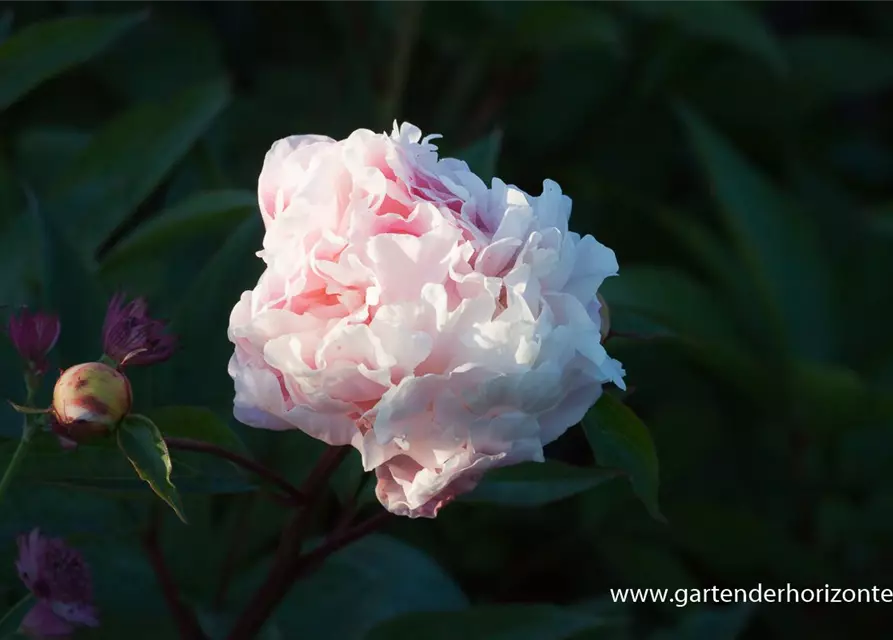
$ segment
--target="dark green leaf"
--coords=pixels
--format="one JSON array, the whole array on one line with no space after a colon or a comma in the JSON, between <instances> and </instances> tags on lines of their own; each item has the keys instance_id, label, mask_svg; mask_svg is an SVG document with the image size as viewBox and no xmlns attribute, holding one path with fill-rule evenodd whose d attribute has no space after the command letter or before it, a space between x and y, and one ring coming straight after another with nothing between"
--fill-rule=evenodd
<instances>
[{"instance_id":1,"label":"dark green leaf","mask_svg":"<svg viewBox=\"0 0 893 640\"><path fill-rule=\"evenodd\" d=\"M97 359L101 353L101 335L105 304L105 297L83 261L82 256L57 220L48 215L33 201L33 214L37 217L42 234L44 267L43 282L43 295L45 308L59 314L63 326L56 348L61 363L66 367L80 362Z\"/></svg>"},{"instance_id":2,"label":"dark green leaf","mask_svg":"<svg viewBox=\"0 0 893 640\"><path fill-rule=\"evenodd\" d=\"M420 628L425 630L425 637L431 640L451 640L459 637L465 640L563 640L574 634L603 624L599 619L582 613L547 604L507 604L479 606L461 612L443 613L414 613L402 616L379 625L366 636L367 640L410 640L418 637Z\"/></svg>"},{"instance_id":3,"label":"dark green leaf","mask_svg":"<svg viewBox=\"0 0 893 640\"><path fill-rule=\"evenodd\" d=\"M822 94L845 96L877 92L888 88L893 82L893 49L881 42L876 42L869 39L842 34L805 34L787 39L787 48L797 83Z\"/></svg>"},{"instance_id":4,"label":"dark green leaf","mask_svg":"<svg viewBox=\"0 0 893 640\"><path fill-rule=\"evenodd\" d=\"M471 145L464 150L457 154L459 158L465 161L473 172L479 176L488 185L496 173L503 135L501 130L495 129L492 133Z\"/></svg>"},{"instance_id":5,"label":"dark green leaf","mask_svg":"<svg viewBox=\"0 0 893 640\"><path fill-rule=\"evenodd\" d=\"M72 162L89 144L92 137L89 133L76 129L57 127L59 128L37 128L26 130L15 138L15 152L16 164L22 175L40 196L58 180L62 173L70 168Z\"/></svg>"},{"instance_id":6,"label":"dark green leaf","mask_svg":"<svg viewBox=\"0 0 893 640\"><path fill-rule=\"evenodd\" d=\"M148 489L147 485L134 475L133 467L121 454L112 438L99 440L70 451L62 449L53 435L41 433L30 447L17 477L17 483L41 483L108 493L143 493ZM256 486L248 482L244 476L230 464L208 455L175 452L172 477L181 493L238 493L256 491ZM16 439L0 443L0 468L5 468L17 444Z\"/></svg>"},{"instance_id":7,"label":"dark green leaf","mask_svg":"<svg viewBox=\"0 0 893 640\"><path fill-rule=\"evenodd\" d=\"M814 548L805 547L784 530L782 524L735 503L713 503L705 501L684 503L666 506L674 525L669 529L679 544L712 571L719 572L732 578L751 577L756 572L769 572L779 580L805 584L815 583L819 584L832 583L836 580L834 565L825 557L817 554Z\"/></svg>"},{"instance_id":8,"label":"dark green leaf","mask_svg":"<svg viewBox=\"0 0 893 640\"><path fill-rule=\"evenodd\" d=\"M569 3L530 3L521 6L522 13L514 36L517 43L523 47L549 51L569 49L587 50L605 48L613 53L618 54L623 51L623 34L619 23L610 13L592 5Z\"/></svg>"},{"instance_id":9,"label":"dark green leaf","mask_svg":"<svg viewBox=\"0 0 893 640\"><path fill-rule=\"evenodd\" d=\"M734 330L724 311L716 302L715 294L679 270L663 267L633 266L622 270L619 277L606 279L599 291L609 305L613 317L620 310L643 316L661 325L674 334L696 340L732 343L736 341Z\"/></svg>"},{"instance_id":10,"label":"dark green leaf","mask_svg":"<svg viewBox=\"0 0 893 640\"><path fill-rule=\"evenodd\" d=\"M171 480L172 465L168 449L157 426L150 419L137 415L130 415L117 428L117 439L119 447L133 466L140 478L147 482L154 492L170 506L182 521L186 522L178 492Z\"/></svg>"},{"instance_id":11,"label":"dark green leaf","mask_svg":"<svg viewBox=\"0 0 893 640\"><path fill-rule=\"evenodd\" d=\"M752 9L744 4L730 0L723 2L705 2L694 5L682 2L667 2L650 0L626 3L624 7L648 19L665 21L690 36L723 44L763 59L777 73L784 72L788 66L784 54L774 36L754 13Z\"/></svg>"},{"instance_id":12,"label":"dark green leaf","mask_svg":"<svg viewBox=\"0 0 893 640\"><path fill-rule=\"evenodd\" d=\"M768 307L766 322L767 328L774 325L799 355L820 360L829 356L832 347L831 330L830 276L821 254L815 228L805 216L717 133L692 111L683 107L680 112L692 142L724 215L724 220Z\"/></svg>"},{"instance_id":13,"label":"dark green leaf","mask_svg":"<svg viewBox=\"0 0 893 640\"><path fill-rule=\"evenodd\" d=\"M548 460L542 463L525 463L488 472L475 490L461 497L461 501L488 504L496 504L520 507L538 507L561 500L585 491L617 477L617 473L609 470L576 467L556 461Z\"/></svg>"},{"instance_id":14,"label":"dark green leaf","mask_svg":"<svg viewBox=\"0 0 893 640\"><path fill-rule=\"evenodd\" d=\"M0 638L4 639L10 636L14 636L18 630L25 616L36 601L33 595L29 593L5 613L0 621Z\"/></svg>"},{"instance_id":15,"label":"dark green leaf","mask_svg":"<svg viewBox=\"0 0 893 640\"><path fill-rule=\"evenodd\" d=\"M708 608L700 609L686 615L682 622L676 630L670 631L663 631L653 636L652 640L735 640L740 637L746 629L752 617L755 607L753 603L748 602L741 604L719 608Z\"/></svg>"},{"instance_id":16,"label":"dark green leaf","mask_svg":"<svg viewBox=\"0 0 893 640\"><path fill-rule=\"evenodd\" d=\"M889 203L868 212L869 222L872 228L881 234L893 238L893 203Z\"/></svg>"},{"instance_id":17,"label":"dark green leaf","mask_svg":"<svg viewBox=\"0 0 893 640\"><path fill-rule=\"evenodd\" d=\"M212 610L198 610L197 615L203 630L211 640L224 640L241 612L233 611L224 612ZM256 640L286 640L275 620L268 620L256 637Z\"/></svg>"},{"instance_id":18,"label":"dark green leaf","mask_svg":"<svg viewBox=\"0 0 893 640\"><path fill-rule=\"evenodd\" d=\"M0 14L0 45L7 40L12 30L14 19L14 13L12 9L7 9Z\"/></svg>"},{"instance_id":19,"label":"dark green leaf","mask_svg":"<svg viewBox=\"0 0 893 640\"><path fill-rule=\"evenodd\" d=\"M599 542L598 551L604 562L621 581L622 585L634 588L676 589L695 588L699 585L695 578L686 567L683 561L675 551L655 545L622 538L607 537ZM611 536L608 531L605 536Z\"/></svg>"},{"instance_id":20,"label":"dark green leaf","mask_svg":"<svg viewBox=\"0 0 893 640\"><path fill-rule=\"evenodd\" d=\"M97 134L54 190L48 206L53 216L68 223L83 250L90 255L121 224L126 221L136 208L158 185L205 131L227 102L230 93L225 82L214 82L185 91L168 102L138 107L118 117Z\"/></svg>"},{"instance_id":21,"label":"dark green leaf","mask_svg":"<svg viewBox=\"0 0 893 640\"><path fill-rule=\"evenodd\" d=\"M873 388L854 371L841 367L805 362L795 362L791 369L791 385L802 407L803 415L809 417L805 421L813 429L823 428L832 433L839 433L843 426L850 428L872 422L893 420L893 397L885 390Z\"/></svg>"},{"instance_id":22,"label":"dark green leaf","mask_svg":"<svg viewBox=\"0 0 893 640\"><path fill-rule=\"evenodd\" d=\"M213 228L232 229L257 210L257 195L246 191L232 190L221 190L194 194L178 204L154 216L117 244L103 260L103 269L114 268L124 262L137 262L159 256L173 239L181 240L206 234Z\"/></svg>"},{"instance_id":23,"label":"dark green leaf","mask_svg":"<svg viewBox=\"0 0 893 640\"><path fill-rule=\"evenodd\" d=\"M363 506L360 501L366 499L366 495L357 495L358 489L369 481L365 477L366 473L363 469L360 453L351 447L344 461L332 475L329 481L330 486L342 504L346 503L353 499L357 500L357 506Z\"/></svg>"},{"instance_id":24,"label":"dark green leaf","mask_svg":"<svg viewBox=\"0 0 893 640\"><path fill-rule=\"evenodd\" d=\"M179 637L168 610L156 576L140 543L140 531L77 543L92 571L95 601L100 608L100 627L84 633L85 638L101 640L156 640Z\"/></svg>"},{"instance_id":25,"label":"dark green leaf","mask_svg":"<svg viewBox=\"0 0 893 640\"><path fill-rule=\"evenodd\" d=\"M377 624L403 614L418 611L458 611L468 606L466 597L445 572L423 552L395 539L381 535L371 535L356 542L331 556L320 569L294 586L274 616L286 638L303 636L317 640L364 640L369 630ZM241 592L251 593L258 587L252 579L241 585ZM344 607L349 603L351 615L343 615ZM255 578L262 579L266 572L260 570Z\"/></svg>"},{"instance_id":26,"label":"dark green leaf","mask_svg":"<svg viewBox=\"0 0 893 640\"><path fill-rule=\"evenodd\" d=\"M228 450L250 457L250 453L244 444L232 429L212 411L203 407L189 406L166 406L151 410L147 416L154 422L165 437L176 437L189 438L212 443Z\"/></svg>"},{"instance_id":27,"label":"dark green leaf","mask_svg":"<svg viewBox=\"0 0 893 640\"><path fill-rule=\"evenodd\" d=\"M129 34L125 46L116 46L100 58L91 62L90 67L105 83L109 89L133 103L165 100L188 87L207 82L224 74L225 70L220 50L222 43L212 22L199 19L190 19L182 14L155 12L151 20L146 21Z\"/></svg>"},{"instance_id":28,"label":"dark green leaf","mask_svg":"<svg viewBox=\"0 0 893 640\"><path fill-rule=\"evenodd\" d=\"M0 525L0 542L13 541L18 536L38 525L47 533L58 536L75 536L81 539L107 535L112 532L123 531L133 527L130 517L115 501L95 492L75 491L68 487L37 485L27 481L34 467L33 463L21 477L17 477L4 499L4 515Z\"/></svg>"},{"instance_id":29,"label":"dark green leaf","mask_svg":"<svg viewBox=\"0 0 893 640\"><path fill-rule=\"evenodd\" d=\"M114 17L73 17L38 23L28 27L4 42L0 46L0 110L4 109L42 82L84 62L101 51L145 17L144 13Z\"/></svg>"},{"instance_id":30,"label":"dark green leaf","mask_svg":"<svg viewBox=\"0 0 893 640\"><path fill-rule=\"evenodd\" d=\"M587 414L583 422L584 430L598 462L602 466L619 470L627 474L635 491L653 517L664 522L658 503L659 470L657 454L648 429L631 410L619 400L604 392L595 405Z\"/></svg>"},{"instance_id":31,"label":"dark green leaf","mask_svg":"<svg viewBox=\"0 0 893 640\"><path fill-rule=\"evenodd\" d=\"M0 303L13 307L33 302L34 287L39 279L38 270L40 265L35 263L33 256L39 251L39 235L37 231L35 217L22 208L25 201L24 192L20 183L10 171L4 171L3 160L0 159L0 227L0 253L3 257L3 267L0 271Z\"/></svg>"},{"instance_id":32,"label":"dark green leaf","mask_svg":"<svg viewBox=\"0 0 893 640\"><path fill-rule=\"evenodd\" d=\"M232 354L232 346L226 335L230 312L244 290L254 288L264 264L255 256L262 242L262 225L258 215L242 223L197 277L172 320L172 329L180 338L183 350L202 356L173 358L163 365L167 374L167 402L207 405L215 409L232 408L232 382L227 373L227 363Z\"/></svg>"}]
</instances>

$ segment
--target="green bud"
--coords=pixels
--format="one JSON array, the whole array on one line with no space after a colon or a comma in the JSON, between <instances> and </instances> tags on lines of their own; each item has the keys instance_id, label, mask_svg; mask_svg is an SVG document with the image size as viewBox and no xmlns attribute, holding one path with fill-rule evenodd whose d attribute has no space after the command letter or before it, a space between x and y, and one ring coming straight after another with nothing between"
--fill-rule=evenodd
<instances>
[{"instance_id":1,"label":"green bud","mask_svg":"<svg viewBox=\"0 0 893 640\"><path fill-rule=\"evenodd\" d=\"M94 436L107 434L114 430L131 409L132 397L130 382L125 375L114 368L100 362L90 362L73 366L62 373L54 387L52 410L54 421L53 428L57 434L79 442Z\"/></svg>"}]
</instances>

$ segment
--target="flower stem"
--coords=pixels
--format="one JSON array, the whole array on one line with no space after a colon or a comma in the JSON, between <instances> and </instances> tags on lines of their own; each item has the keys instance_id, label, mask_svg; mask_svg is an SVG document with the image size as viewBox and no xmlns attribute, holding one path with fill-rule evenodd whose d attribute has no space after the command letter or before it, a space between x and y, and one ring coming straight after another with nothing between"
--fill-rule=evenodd
<instances>
[{"instance_id":1,"label":"flower stem","mask_svg":"<svg viewBox=\"0 0 893 640\"><path fill-rule=\"evenodd\" d=\"M25 457L32 438L39 428L39 423L37 419L29 415L25 415L22 436L14 453L0 481L0 503L14 476Z\"/></svg>"},{"instance_id":2,"label":"flower stem","mask_svg":"<svg viewBox=\"0 0 893 640\"><path fill-rule=\"evenodd\" d=\"M143 540L143 545L160 587L183 640L208 640L195 614L182 598L173 576L170 571L165 561L159 540L162 517L158 502L153 504L150 523Z\"/></svg>"},{"instance_id":3,"label":"flower stem","mask_svg":"<svg viewBox=\"0 0 893 640\"><path fill-rule=\"evenodd\" d=\"M29 591L26 595L10 608L0 619L0 629L7 629L14 626L16 627L20 626L22 620L28 612L30 605L34 603L35 599L34 595Z\"/></svg>"},{"instance_id":4,"label":"flower stem","mask_svg":"<svg viewBox=\"0 0 893 640\"><path fill-rule=\"evenodd\" d=\"M320 500L324 492L325 484L349 452L350 447L330 447L323 454L300 488L303 494L308 497L308 502L301 511L294 515L285 526L280 538L280 544L272 567L264 583L255 594L235 624L226 640L249 640L257 635L300 575L301 569L301 546L312 522L313 508Z\"/></svg>"},{"instance_id":5,"label":"flower stem","mask_svg":"<svg viewBox=\"0 0 893 640\"><path fill-rule=\"evenodd\" d=\"M302 555L286 558L284 564L275 564L266 581L256 593L254 598L227 638L227 640L249 640L257 634L296 581L320 566L329 556L355 541L373 532L389 521L391 514L386 511L382 511L340 533L333 533L318 547Z\"/></svg>"},{"instance_id":6,"label":"flower stem","mask_svg":"<svg viewBox=\"0 0 893 640\"><path fill-rule=\"evenodd\" d=\"M234 452L208 442L185 438L165 437L165 443L171 449L204 453L222 458L242 467L281 489L292 505L299 505L307 502L307 495L293 485L283 477L271 469L260 463Z\"/></svg>"}]
</instances>

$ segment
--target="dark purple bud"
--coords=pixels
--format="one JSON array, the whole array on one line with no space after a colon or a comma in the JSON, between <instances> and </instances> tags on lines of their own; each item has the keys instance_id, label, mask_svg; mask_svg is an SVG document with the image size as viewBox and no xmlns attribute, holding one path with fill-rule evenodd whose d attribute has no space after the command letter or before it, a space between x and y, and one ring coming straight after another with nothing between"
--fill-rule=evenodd
<instances>
[{"instance_id":1,"label":"dark purple bud","mask_svg":"<svg viewBox=\"0 0 893 640\"><path fill-rule=\"evenodd\" d=\"M39 312L33 313L26 308L22 308L18 315L9 316L8 331L11 341L22 358L26 361L33 372L39 375L46 371L48 364L46 359L47 355L55 345L60 334L61 327L59 318L53 314Z\"/></svg>"},{"instance_id":2,"label":"dark purple bud","mask_svg":"<svg viewBox=\"0 0 893 640\"><path fill-rule=\"evenodd\" d=\"M120 366L129 365L147 365L167 360L174 352L176 345L176 337L166 333L167 324L163 321L149 317L146 301L142 298L137 298L125 304L125 296L119 293L114 296L109 304L103 328L103 349L105 354Z\"/></svg>"}]
</instances>

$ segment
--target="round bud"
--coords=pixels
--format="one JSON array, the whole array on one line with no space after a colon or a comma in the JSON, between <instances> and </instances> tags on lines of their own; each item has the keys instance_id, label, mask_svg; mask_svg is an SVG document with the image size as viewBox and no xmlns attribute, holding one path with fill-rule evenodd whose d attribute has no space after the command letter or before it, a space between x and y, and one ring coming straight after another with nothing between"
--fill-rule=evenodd
<instances>
[{"instance_id":1,"label":"round bud","mask_svg":"<svg viewBox=\"0 0 893 640\"><path fill-rule=\"evenodd\" d=\"M52 428L58 434L78 442L94 436L110 433L131 410L132 397L130 382L124 374L105 364L98 362L90 362L73 366L62 373L56 383L53 394L53 412Z\"/></svg>"}]
</instances>

